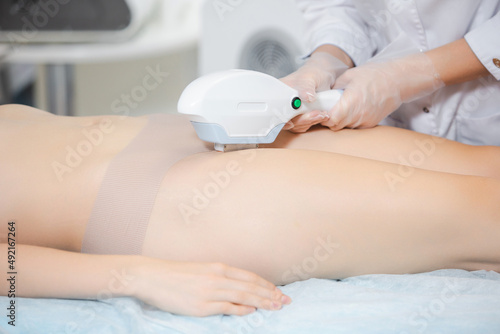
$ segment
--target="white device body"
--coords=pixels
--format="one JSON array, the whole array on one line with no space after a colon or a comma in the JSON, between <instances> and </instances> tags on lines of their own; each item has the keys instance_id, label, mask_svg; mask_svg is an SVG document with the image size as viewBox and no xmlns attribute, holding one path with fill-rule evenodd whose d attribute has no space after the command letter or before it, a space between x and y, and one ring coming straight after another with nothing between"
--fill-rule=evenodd
<instances>
[{"instance_id":1,"label":"white device body","mask_svg":"<svg viewBox=\"0 0 500 334\"><path fill-rule=\"evenodd\" d=\"M229 70L214 73L198 78L186 87L181 96L178 105L179 113L188 115L195 128L198 135L202 140L220 144L256 144L273 142L285 123L300 114L314 110L329 110L339 101L343 91L333 90L318 93L316 101L312 103L306 103L302 102L300 107L294 108L293 101L299 97L297 91L272 76L259 72L247 70Z\"/></svg>"}]
</instances>

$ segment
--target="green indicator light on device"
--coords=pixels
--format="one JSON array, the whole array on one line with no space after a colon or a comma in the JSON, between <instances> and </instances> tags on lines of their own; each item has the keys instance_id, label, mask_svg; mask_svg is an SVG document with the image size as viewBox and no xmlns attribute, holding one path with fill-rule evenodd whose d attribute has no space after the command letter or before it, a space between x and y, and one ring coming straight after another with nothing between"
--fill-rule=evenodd
<instances>
[{"instance_id":1,"label":"green indicator light on device","mask_svg":"<svg viewBox=\"0 0 500 334\"><path fill-rule=\"evenodd\" d=\"M292 105L293 109L299 109L301 105L301 101L300 98L296 97L292 99Z\"/></svg>"}]
</instances>

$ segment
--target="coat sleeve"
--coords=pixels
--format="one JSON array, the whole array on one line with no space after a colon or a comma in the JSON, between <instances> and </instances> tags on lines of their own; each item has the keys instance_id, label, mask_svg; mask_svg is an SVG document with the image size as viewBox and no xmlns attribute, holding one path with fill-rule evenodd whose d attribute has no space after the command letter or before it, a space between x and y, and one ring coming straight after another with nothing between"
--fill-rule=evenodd
<instances>
[{"instance_id":1,"label":"coat sleeve","mask_svg":"<svg viewBox=\"0 0 500 334\"><path fill-rule=\"evenodd\" d=\"M331 44L340 48L349 55L355 64L361 64L367 61L372 55L375 48L369 36L368 26L359 14L351 0L295 0L298 7L301 11L305 20L305 29L306 47L310 54L317 48L322 45Z\"/></svg>"},{"instance_id":2,"label":"coat sleeve","mask_svg":"<svg viewBox=\"0 0 500 334\"><path fill-rule=\"evenodd\" d=\"M493 76L499 81L500 79L500 12L497 12L492 18L482 24L465 35L465 39L477 57Z\"/></svg>"}]
</instances>

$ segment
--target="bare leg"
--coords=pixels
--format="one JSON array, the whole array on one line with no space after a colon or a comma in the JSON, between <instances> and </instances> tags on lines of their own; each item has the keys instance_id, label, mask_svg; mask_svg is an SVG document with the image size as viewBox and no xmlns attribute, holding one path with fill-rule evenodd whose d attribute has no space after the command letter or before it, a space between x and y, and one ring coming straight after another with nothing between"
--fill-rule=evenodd
<instances>
[{"instance_id":1,"label":"bare leg","mask_svg":"<svg viewBox=\"0 0 500 334\"><path fill-rule=\"evenodd\" d=\"M366 273L409 273L444 268L489 269L500 271L500 209L500 181L493 178L452 174L414 168L398 182L391 182L387 175L398 175L401 165L342 155L348 153L380 160L398 162L398 155L412 153L413 135L385 137L392 129L377 128L372 131L316 132L290 138L285 147L333 151L337 150L343 154L298 150L261 150L221 154L214 152L192 156L180 162L169 171L157 199L144 249L145 255L179 261L216 261L253 271L277 283L286 283L311 277L337 278ZM30 117L0 123L1 151L8 164L0 164L0 182L8 195L0 198L0 215L6 221L12 217L19 222L20 242L44 247L20 246L20 263L26 280L20 284L30 296L85 297L93 296L106 287L111 267L118 271L132 263L140 284L136 287L141 299L151 303L151 295L163 302L188 282L195 283L187 291L196 292L199 285L212 287L222 277L228 278L227 271L209 272L193 281L193 272L182 275L191 264L185 262L159 261L144 257L98 256L47 249L54 248L79 251L86 216L81 203L90 208L107 163L145 124L132 119L117 123L116 128L75 173L61 183L57 182L49 165L64 153L66 144L75 147L82 139L82 128L95 126L98 119L49 118L38 113L44 120L30 122ZM464 174L490 175L499 166L496 148L474 148L450 143L445 150L437 149L418 167ZM54 272L47 263L54 262L66 264L62 267L64 274ZM6 263L6 245L2 245L2 263ZM166 310L174 310L163 303L152 303ZM180 304L185 303L185 294L180 294ZM152 288L150 278L158 278ZM263 307L247 301L245 305ZM0 111L9 114L9 107ZM126 296L135 293L123 291ZM80 284L87 281L96 284Z\"/></svg>"},{"instance_id":2,"label":"bare leg","mask_svg":"<svg viewBox=\"0 0 500 334\"><path fill-rule=\"evenodd\" d=\"M285 283L309 277L338 278L367 273L413 273L443 268L488 269L500 270L500 208L500 181L490 178L460 175L417 169L394 188L387 180L387 172L397 173L399 165L342 155L313 151L260 149L253 151L219 154L208 160L202 155L192 157L176 165L165 181L170 185L159 194L156 209L153 213L143 255L183 261L218 261L252 271L276 283ZM228 182L216 188L216 176L232 171ZM180 170L187 176L179 179Z\"/></svg>"},{"instance_id":3,"label":"bare leg","mask_svg":"<svg viewBox=\"0 0 500 334\"><path fill-rule=\"evenodd\" d=\"M217 261L254 271L277 282L288 282L305 277L292 271L295 266L309 268L306 275L320 277L342 277L363 273L382 272L416 272L448 267L498 269L499 211L499 181L491 178L466 176L418 169L402 170L400 165L330 153L300 150L261 149L256 151L200 154L185 159L170 170L158 195L144 249L145 255L183 261ZM82 139L81 126L93 126L93 119L60 118L52 117L48 122L23 124L13 138L14 121L1 129L5 139L2 152L10 164L0 165L4 171L1 183L16 191L5 198L14 203L38 204L28 212L4 199L0 206L3 217L15 217L23 224L22 243L77 251L83 233L86 215L81 205L91 206L101 174L114 151L125 146L144 123L130 119L118 126L111 135L66 182L57 183L50 167L52 161L65 154L65 145L76 146ZM325 130L288 138L287 147L334 150L375 159L398 162L398 155L410 153L417 135L390 128L334 133ZM476 175L488 175L498 168L498 148L475 148L445 141L418 167ZM66 200L63 212L53 202L54 194ZM38 231L55 231L56 241ZM326 242L331 247L323 249L329 256L315 250ZM308 258L316 259L317 266L304 264ZM36 151L36 155L18 154L27 150ZM63 232L56 222L67 224ZM16 147L5 144L14 142Z\"/></svg>"},{"instance_id":4,"label":"bare leg","mask_svg":"<svg viewBox=\"0 0 500 334\"><path fill-rule=\"evenodd\" d=\"M407 130L390 127L380 126L372 129L354 130L346 129L335 133L323 127L316 127L306 133L298 135L287 131L282 132L275 143L261 146L265 147L276 147L296 149L312 149L361 157L415 167L419 168L453 173L500 178L500 148L492 146L471 146L452 141Z\"/></svg>"}]
</instances>

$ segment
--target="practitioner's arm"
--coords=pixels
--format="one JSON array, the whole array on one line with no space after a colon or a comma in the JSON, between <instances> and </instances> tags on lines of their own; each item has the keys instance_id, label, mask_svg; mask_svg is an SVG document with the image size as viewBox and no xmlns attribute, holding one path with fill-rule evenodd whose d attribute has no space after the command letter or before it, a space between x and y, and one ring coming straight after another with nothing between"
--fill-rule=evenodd
<instances>
[{"instance_id":1,"label":"practitioner's arm","mask_svg":"<svg viewBox=\"0 0 500 334\"><path fill-rule=\"evenodd\" d=\"M427 51L426 53L432 61L443 82L447 85L451 85L464 82L480 78L489 74L489 72L476 56L467 42L464 38L458 40L445 45L438 48Z\"/></svg>"},{"instance_id":2,"label":"practitioner's arm","mask_svg":"<svg viewBox=\"0 0 500 334\"><path fill-rule=\"evenodd\" d=\"M461 39L424 53L418 53L390 61L368 63L347 71L335 80L334 89L345 89L344 94L338 103L330 110L321 124L335 131L345 128L369 128L375 126L384 118L405 103L428 95L445 86L465 82L487 76L489 72L477 57L465 39ZM293 119L294 132L304 132L312 125L309 121L306 128L300 118ZM294 83L292 87L297 87L298 83Z\"/></svg>"},{"instance_id":3,"label":"practitioner's arm","mask_svg":"<svg viewBox=\"0 0 500 334\"><path fill-rule=\"evenodd\" d=\"M375 126L385 117L400 107L402 103L410 102L430 94L445 86L469 81L488 75L488 71L475 54L464 38L458 40L427 52L415 54L390 61L366 64L346 72L337 79L333 88L345 90L340 100L329 112L329 118L320 123L334 130L339 130L343 128L367 128ZM377 82L376 86L372 82Z\"/></svg>"},{"instance_id":4,"label":"practitioner's arm","mask_svg":"<svg viewBox=\"0 0 500 334\"><path fill-rule=\"evenodd\" d=\"M253 312L256 308L279 309L283 301L290 302L289 297L285 297L273 284L252 273L217 263L192 263L167 261L138 256L102 255L91 255L25 245L16 245L16 273L15 294L19 297L36 297L82 299L96 299L113 297L132 296L166 311L179 314L198 316L205 316L215 314L232 314L243 315ZM7 244L2 243L0 249L1 268L4 273L11 271L7 267ZM9 285L2 283L0 293L4 296L9 294Z\"/></svg>"}]
</instances>

